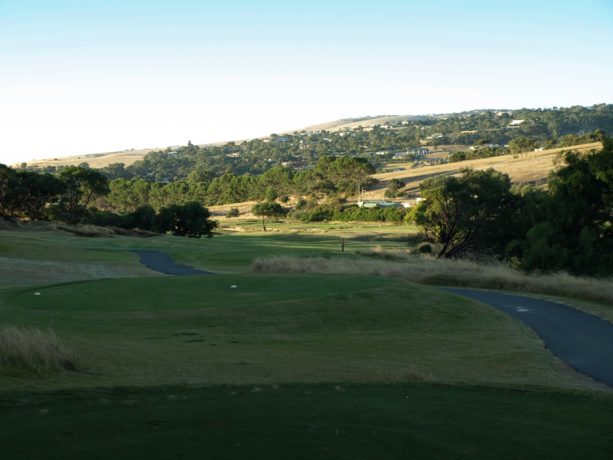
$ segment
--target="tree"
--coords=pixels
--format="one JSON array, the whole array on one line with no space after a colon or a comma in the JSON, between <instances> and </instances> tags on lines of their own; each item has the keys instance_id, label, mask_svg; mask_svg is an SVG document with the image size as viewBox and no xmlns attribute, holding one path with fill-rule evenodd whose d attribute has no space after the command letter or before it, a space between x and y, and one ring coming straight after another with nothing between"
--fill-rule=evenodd
<instances>
[{"instance_id":1,"label":"tree","mask_svg":"<svg viewBox=\"0 0 613 460\"><path fill-rule=\"evenodd\" d=\"M534 139L523 136L520 136L508 142L509 149L511 153L520 153L532 151L536 147L537 143Z\"/></svg>"},{"instance_id":2,"label":"tree","mask_svg":"<svg viewBox=\"0 0 613 460\"><path fill-rule=\"evenodd\" d=\"M508 176L492 169L485 171L477 171L464 169L459 177L438 176L424 181L421 186L421 195L424 200L412 210L412 219L421 226L428 241L443 245L436 257L456 258L470 252L477 253L503 254L506 246L511 240L512 219L518 208L517 199L510 191L511 184Z\"/></svg>"},{"instance_id":3,"label":"tree","mask_svg":"<svg viewBox=\"0 0 613 460\"><path fill-rule=\"evenodd\" d=\"M155 228L156 222L156 214L154 208L148 205L146 205L138 208L125 216L125 226L128 228L137 228L143 230L151 230Z\"/></svg>"},{"instance_id":4,"label":"tree","mask_svg":"<svg viewBox=\"0 0 613 460\"><path fill-rule=\"evenodd\" d=\"M265 193L265 197L266 201L271 202L272 202L278 198L278 194L274 188L269 186L269 188L268 186Z\"/></svg>"},{"instance_id":5,"label":"tree","mask_svg":"<svg viewBox=\"0 0 613 460\"><path fill-rule=\"evenodd\" d=\"M602 151L584 155L568 152L564 157L565 166L550 175L549 182L549 192L546 200L542 200L532 213L532 218L525 238L518 237L516 244L522 267L528 270L566 270L577 274L606 275L613 273L613 263L610 258L613 251L613 141L605 138Z\"/></svg>"},{"instance_id":6,"label":"tree","mask_svg":"<svg viewBox=\"0 0 613 460\"><path fill-rule=\"evenodd\" d=\"M45 206L57 200L59 195L64 191L64 184L56 177L50 174L41 174L31 171L18 171L16 175L19 182L20 195L19 206L21 214L31 219L40 219L44 217Z\"/></svg>"},{"instance_id":7,"label":"tree","mask_svg":"<svg viewBox=\"0 0 613 460\"><path fill-rule=\"evenodd\" d=\"M253 214L257 216L261 216L262 218L263 231L266 231L265 221L266 217L282 217L288 214L288 209L275 202L266 201L262 203L256 204L252 209Z\"/></svg>"},{"instance_id":8,"label":"tree","mask_svg":"<svg viewBox=\"0 0 613 460\"><path fill-rule=\"evenodd\" d=\"M401 188L405 186L405 182L399 179L392 179L388 185L385 192L385 197L388 198L395 198L398 196L398 192Z\"/></svg>"},{"instance_id":9,"label":"tree","mask_svg":"<svg viewBox=\"0 0 613 460\"><path fill-rule=\"evenodd\" d=\"M16 171L9 167L0 164L0 216L8 218L19 216L27 217L31 219L41 219L48 204L57 200L58 195L62 193L64 189L61 181L51 174L42 174L32 171Z\"/></svg>"},{"instance_id":10,"label":"tree","mask_svg":"<svg viewBox=\"0 0 613 460\"><path fill-rule=\"evenodd\" d=\"M67 166L60 172L59 176L64 185L65 190L61 204L63 209L67 214L67 219L72 222L77 222L80 220L92 199L97 196L106 195L110 192L109 188L108 179L101 173L95 170L79 166Z\"/></svg>"},{"instance_id":11,"label":"tree","mask_svg":"<svg viewBox=\"0 0 613 460\"><path fill-rule=\"evenodd\" d=\"M17 176L15 170L3 164L0 164L0 217L9 218L13 217L16 211L19 201L17 190L18 182Z\"/></svg>"},{"instance_id":12,"label":"tree","mask_svg":"<svg viewBox=\"0 0 613 460\"><path fill-rule=\"evenodd\" d=\"M156 218L156 229L161 232L170 232L176 236L183 236L197 238L204 236L208 237L212 237L212 233L218 224L210 219L211 216L207 208L203 207L201 203L197 202L189 202L182 205L175 204L162 208Z\"/></svg>"}]
</instances>

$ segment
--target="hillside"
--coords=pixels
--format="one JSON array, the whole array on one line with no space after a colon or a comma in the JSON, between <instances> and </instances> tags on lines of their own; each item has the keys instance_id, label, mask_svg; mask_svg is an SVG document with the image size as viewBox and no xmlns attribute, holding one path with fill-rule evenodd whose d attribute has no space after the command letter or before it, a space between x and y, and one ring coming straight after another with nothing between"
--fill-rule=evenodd
<instances>
[{"instance_id":1,"label":"hillside","mask_svg":"<svg viewBox=\"0 0 613 460\"><path fill-rule=\"evenodd\" d=\"M126 166L130 166L135 162L143 159L148 153L165 150L168 147L153 147L155 148L138 149L134 149L116 152L108 152L78 155L64 157L35 160L28 163L28 166L36 168L59 167L71 165L77 165L86 162L90 167L97 168L104 168L112 164L118 163L122 163ZM407 116L395 116L384 116L353 118L336 120L289 131L283 134L289 134L297 132L304 132L308 133L322 131L336 132L349 129L350 130L360 127L367 128L388 123L397 123L402 121L419 119L421 117ZM225 144L223 143L203 144L197 146L202 148L208 146ZM238 143L243 141L233 141Z\"/></svg>"},{"instance_id":2,"label":"hillside","mask_svg":"<svg viewBox=\"0 0 613 460\"><path fill-rule=\"evenodd\" d=\"M473 168L479 170L492 168L509 175L514 183L540 183L546 179L550 171L556 167L556 163L560 153L567 151L575 151L581 153L602 148L602 143L596 142L569 147L552 149L522 154L514 158L511 154L494 157L415 168L411 163L392 163L389 168L404 170L377 174L372 176L380 181L376 189L364 193L364 197L368 199L382 199L386 186L391 179L400 179L406 183L404 190L410 193L416 192L421 182L430 177L442 174L458 174L462 168Z\"/></svg>"},{"instance_id":3,"label":"hillside","mask_svg":"<svg viewBox=\"0 0 613 460\"><path fill-rule=\"evenodd\" d=\"M446 153L457 153L467 159L542 149L552 149L596 142L605 134L613 132L613 104L600 104L595 106L546 109L523 109L511 111L485 110L461 113L418 116L382 116L347 119L311 126L298 131L261 138L197 146L192 144L162 148L124 151L34 162L28 166L52 172L60 165L86 163L93 167L100 168L109 179L124 178L137 178L165 183L185 179L194 171L205 181L228 173L240 176L247 174L260 175L277 166L287 167L299 171L314 168L322 156L363 158L379 170L395 157L404 156L405 162L426 161L423 148L427 147L432 158L447 159Z\"/></svg>"},{"instance_id":4,"label":"hillside","mask_svg":"<svg viewBox=\"0 0 613 460\"><path fill-rule=\"evenodd\" d=\"M111 164L118 163L123 163L126 167L139 160L142 160L148 153L159 150L159 148L147 148L149 149L128 150L117 152L100 153L79 155L59 158L45 159L28 162L28 166L40 168L44 168L52 166L58 167L72 165L76 165L86 162L90 167L97 168L103 168Z\"/></svg>"},{"instance_id":5,"label":"hillside","mask_svg":"<svg viewBox=\"0 0 613 460\"><path fill-rule=\"evenodd\" d=\"M401 123L404 121L413 121L426 118L422 116L404 115L387 115L383 116L378 116L342 119L320 124L313 125L297 130L290 132L312 132L323 131L336 132L344 130L352 130L360 127L365 128L371 128L378 125L385 125L390 123L394 124Z\"/></svg>"}]
</instances>

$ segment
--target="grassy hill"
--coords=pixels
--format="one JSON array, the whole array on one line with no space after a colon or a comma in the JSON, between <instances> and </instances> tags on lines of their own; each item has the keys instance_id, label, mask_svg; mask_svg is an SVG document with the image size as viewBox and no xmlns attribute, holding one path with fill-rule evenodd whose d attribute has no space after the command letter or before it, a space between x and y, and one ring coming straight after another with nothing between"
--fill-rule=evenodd
<instances>
[{"instance_id":1,"label":"grassy hill","mask_svg":"<svg viewBox=\"0 0 613 460\"><path fill-rule=\"evenodd\" d=\"M513 183L542 183L547 177L550 171L556 167L560 153L567 151L573 151L583 153L602 148L602 144L597 142L569 147L552 149L535 152L527 152L514 158L511 154L494 157L421 167L415 167L410 163L393 163L387 166L391 169L402 169L397 171L376 174L373 176L381 182L375 189L364 193L364 197L368 199L383 199L385 188L391 179L402 179L406 185L403 190L410 192L416 192L423 180L436 175L449 175L458 174L462 168L472 168L480 170L492 168L509 175Z\"/></svg>"},{"instance_id":2,"label":"grassy hill","mask_svg":"<svg viewBox=\"0 0 613 460\"><path fill-rule=\"evenodd\" d=\"M34 160L28 163L29 166L42 168L50 166L59 167L69 165L77 165L86 161L92 168L102 168L114 163L122 163L126 166L132 165L135 161L142 160L148 153L156 151L164 150L168 147L158 147L142 149L134 149L116 152L104 152L100 153L76 155L57 158L53 158ZM388 123L409 120L419 119L421 117L411 116L379 116L375 117L368 117L337 120L290 131L287 134L295 132L311 132L325 130L334 132L346 129L354 129L360 126L365 128ZM199 145L202 147L224 144L224 142ZM237 143L243 142L241 141L234 141Z\"/></svg>"},{"instance_id":3,"label":"grassy hill","mask_svg":"<svg viewBox=\"0 0 613 460\"><path fill-rule=\"evenodd\" d=\"M379 116L343 119L333 121L309 126L292 132L299 131L312 132L325 130L332 132L341 131L347 129L351 130L359 127L368 128L378 125L385 125L391 123L396 123L409 120L418 120L424 118L420 116L402 115L385 115Z\"/></svg>"},{"instance_id":4,"label":"grassy hill","mask_svg":"<svg viewBox=\"0 0 613 460\"><path fill-rule=\"evenodd\" d=\"M88 163L90 167L97 168L102 168L115 163L123 163L128 166L141 159L150 152L160 150L159 148L147 148L149 149L129 150L116 152L89 154L71 156L58 158L35 160L27 164L30 166L42 168L53 166L58 167L72 165L77 165L84 162Z\"/></svg>"}]
</instances>

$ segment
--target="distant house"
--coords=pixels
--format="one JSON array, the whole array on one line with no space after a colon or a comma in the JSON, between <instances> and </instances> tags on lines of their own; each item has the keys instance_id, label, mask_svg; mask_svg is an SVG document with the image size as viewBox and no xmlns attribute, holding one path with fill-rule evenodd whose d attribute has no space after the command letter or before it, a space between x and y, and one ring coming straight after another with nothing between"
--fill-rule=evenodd
<instances>
[{"instance_id":1,"label":"distant house","mask_svg":"<svg viewBox=\"0 0 613 460\"><path fill-rule=\"evenodd\" d=\"M297 170L301 170L305 169L308 165L308 163L304 161L296 160L292 160L294 161L285 161L280 163L282 167L287 168L291 168Z\"/></svg>"},{"instance_id":2,"label":"distant house","mask_svg":"<svg viewBox=\"0 0 613 460\"><path fill-rule=\"evenodd\" d=\"M426 155L430 154L430 150L428 148L420 147L415 147L417 148L412 148L408 150L408 154L415 155Z\"/></svg>"},{"instance_id":3,"label":"distant house","mask_svg":"<svg viewBox=\"0 0 613 460\"><path fill-rule=\"evenodd\" d=\"M415 200L411 201L407 201L402 203L402 206L405 208L410 208L420 203L426 199L419 197L418 196Z\"/></svg>"},{"instance_id":4,"label":"distant house","mask_svg":"<svg viewBox=\"0 0 613 460\"><path fill-rule=\"evenodd\" d=\"M359 207L368 208L399 208L403 207L403 204L398 202L384 201L358 201L357 204Z\"/></svg>"},{"instance_id":5,"label":"distant house","mask_svg":"<svg viewBox=\"0 0 613 460\"><path fill-rule=\"evenodd\" d=\"M511 121L509 126L514 127L518 126L524 123L526 121L522 119L523 120L513 120Z\"/></svg>"},{"instance_id":6,"label":"distant house","mask_svg":"<svg viewBox=\"0 0 613 460\"><path fill-rule=\"evenodd\" d=\"M499 144L489 143L487 144L483 144L469 147L470 150L477 150L483 148L488 148L492 149L500 147L500 145Z\"/></svg>"}]
</instances>

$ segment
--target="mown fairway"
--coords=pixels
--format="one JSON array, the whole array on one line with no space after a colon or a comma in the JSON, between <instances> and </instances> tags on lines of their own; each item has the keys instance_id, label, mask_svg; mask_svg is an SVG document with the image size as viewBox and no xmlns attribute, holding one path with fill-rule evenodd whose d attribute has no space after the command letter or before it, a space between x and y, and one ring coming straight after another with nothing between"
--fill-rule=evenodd
<instances>
[{"instance_id":1,"label":"mown fairway","mask_svg":"<svg viewBox=\"0 0 613 460\"><path fill-rule=\"evenodd\" d=\"M206 241L174 238L83 238L55 232L0 232L1 267L0 312L1 324L52 330L79 356L79 371L37 375L7 370L0 371L0 438L4 458L326 458L527 458L607 458L612 450L613 398L553 358L534 334L522 324L486 306L431 288L388 278L345 275L251 273L250 266L255 257L282 254L326 256L339 253L339 230L322 227L319 235L286 233L223 235ZM181 262L222 273L214 276L167 277L142 268L130 248L165 250ZM402 232L384 228L378 238L350 238L344 257L360 257L356 252L377 246L406 247Z\"/></svg>"}]
</instances>

